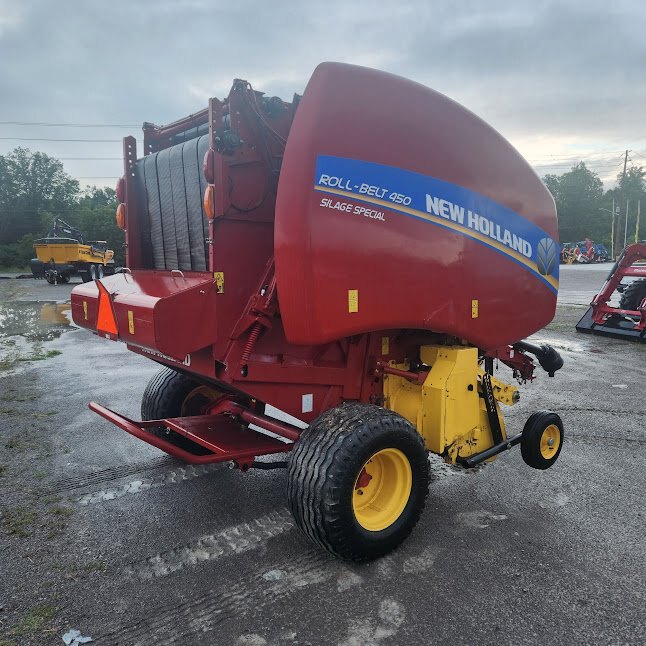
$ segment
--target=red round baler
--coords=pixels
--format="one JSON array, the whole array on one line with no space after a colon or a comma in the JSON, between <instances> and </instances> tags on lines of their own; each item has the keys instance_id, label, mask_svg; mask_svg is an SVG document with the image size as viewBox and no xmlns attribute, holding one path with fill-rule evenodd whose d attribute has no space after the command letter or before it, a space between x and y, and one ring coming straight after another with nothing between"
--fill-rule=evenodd
<instances>
[{"instance_id":1,"label":"red round baler","mask_svg":"<svg viewBox=\"0 0 646 646\"><path fill-rule=\"evenodd\" d=\"M90 407L119 427L174 456L193 463L229 462L242 469L288 467L288 500L298 526L317 543L342 558L362 560L378 557L397 546L411 532L424 506L428 487L428 450L461 467L471 468L520 443L524 461L538 469L549 468L561 453L563 426L559 416L547 410L532 414L521 433L508 435L499 406L517 402L518 390L493 376L494 358L506 363L521 382L533 379L532 353L552 376L563 362L554 349L522 340L548 323L554 316L558 286L557 219L553 199L529 165L505 139L471 112L430 88L384 72L338 63L321 63L302 94L289 103L253 90L246 81L236 80L226 100L210 99L208 108L167 126L144 125L144 157L138 158L135 137L124 138L124 175L118 186L118 221L126 233L127 265L120 273L75 287L72 294L73 321L164 366L143 393L142 421L134 421L93 402ZM289 452L289 461L262 462L257 456Z\"/></svg>"}]
</instances>

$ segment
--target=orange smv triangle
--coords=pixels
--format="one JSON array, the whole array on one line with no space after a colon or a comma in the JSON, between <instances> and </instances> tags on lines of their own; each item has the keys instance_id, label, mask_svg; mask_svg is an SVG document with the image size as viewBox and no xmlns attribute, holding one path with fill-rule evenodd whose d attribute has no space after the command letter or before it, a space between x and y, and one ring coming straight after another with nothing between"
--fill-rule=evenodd
<instances>
[{"instance_id":1,"label":"orange smv triangle","mask_svg":"<svg viewBox=\"0 0 646 646\"><path fill-rule=\"evenodd\" d=\"M99 290L99 299L97 319L97 331L105 333L105 334L118 335L116 320L113 310L110 296L104 285L98 279L95 282Z\"/></svg>"}]
</instances>

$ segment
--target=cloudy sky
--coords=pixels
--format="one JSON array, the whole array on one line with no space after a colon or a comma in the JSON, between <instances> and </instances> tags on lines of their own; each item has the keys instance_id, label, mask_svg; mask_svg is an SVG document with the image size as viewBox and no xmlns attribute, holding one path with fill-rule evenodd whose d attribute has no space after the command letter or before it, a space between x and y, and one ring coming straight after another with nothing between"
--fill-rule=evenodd
<instances>
[{"instance_id":1,"label":"cloudy sky","mask_svg":"<svg viewBox=\"0 0 646 646\"><path fill-rule=\"evenodd\" d=\"M248 79L255 88L286 99L303 90L314 67L321 61L335 60L375 67L414 79L452 97L488 121L519 149L540 173L565 171L576 159L584 159L610 187L621 166L623 149L631 149L630 159L646 166L646 3L642 0L515 1L509 0L391 0L314 2L273 0L0 0L0 155L20 145L62 158L68 172L85 184L112 185L122 171L120 137L138 133L143 120L163 124L206 107L208 96L225 97L235 77ZM107 141L46 141L54 139L90 139Z\"/></svg>"}]
</instances>

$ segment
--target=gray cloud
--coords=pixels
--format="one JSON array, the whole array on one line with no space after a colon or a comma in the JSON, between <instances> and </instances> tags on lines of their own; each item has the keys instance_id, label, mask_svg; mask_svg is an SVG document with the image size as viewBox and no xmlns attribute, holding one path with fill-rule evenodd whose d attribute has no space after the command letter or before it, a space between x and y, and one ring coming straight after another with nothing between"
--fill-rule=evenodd
<instances>
[{"instance_id":1,"label":"gray cloud","mask_svg":"<svg viewBox=\"0 0 646 646\"><path fill-rule=\"evenodd\" d=\"M325 3L239 1L235 3L199 1L165 1L0 0L0 121L28 121L106 123L168 122L206 106L207 96L225 96L234 77L247 78L258 89L287 98L302 91L314 67L323 60L339 60L377 67L415 79L451 96L490 122L536 164L551 163L560 172L568 157L606 150L614 152L589 157L604 179L611 179L619 166L617 151L629 147L635 159L646 158L646 137L643 126L646 102L646 43L643 34L646 5L640 1L525 2L480 1L356 2L329 0ZM120 139L128 130L107 130L0 126L0 136ZM120 144L22 142L59 157L120 157ZM68 161L65 167L76 176L120 175L119 161L94 162ZM0 140L0 155L21 142Z\"/></svg>"}]
</instances>

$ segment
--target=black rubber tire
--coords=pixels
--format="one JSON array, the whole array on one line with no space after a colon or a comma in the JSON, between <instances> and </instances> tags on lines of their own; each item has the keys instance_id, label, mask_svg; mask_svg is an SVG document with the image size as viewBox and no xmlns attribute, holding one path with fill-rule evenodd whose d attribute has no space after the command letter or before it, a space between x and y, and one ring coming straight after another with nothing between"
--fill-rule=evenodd
<instances>
[{"instance_id":1,"label":"black rubber tire","mask_svg":"<svg viewBox=\"0 0 646 646\"><path fill-rule=\"evenodd\" d=\"M521 438L521 454L524 461L527 465L535 469L544 470L549 468L555 463L559 456L563 446L564 434L563 424L560 416L551 411L544 410L533 413L528 419L524 426ZM559 446L552 456L548 459L543 456L541 452L541 439L544 431L551 425L556 426L560 432L560 437Z\"/></svg>"},{"instance_id":2,"label":"black rubber tire","mask_svg":"<svg viewBox=\"0 0 646 646\"><path fill-rule=\"evenodd\" d=\"M70 276L68 274L64 274L59 277L60 283L65 284L69 283L70 279Z\"/></svg>"},{"instance_id":3,"label":"black rubber tire","mask_svg":"<svg viewBox=\"0 0 646 646\"><path fill-rule=\"evenodd\" d=\"M425 505L429 482L429 462L423 440L410 423L398 414L376 406L359 403L349 403L324 412L303 432L290 455L288 470L288 503L297 525L310 539L337 557L356 562L372 560L392 551L406 539L417 523ZM412 488L406 507L394 523L380 531L368 531L361 526L355 517L352 504L352 496L356 480L363 466L372 455L383 448L397 448L408 458L412 473Z\"/></svg>"},{"instance_id":4,"label":"black rubber tire","mask_svg":"<svg viewBox=\"0 0 646 646\"><path fill-rule=\"evenodd\" d=\"M620 309L630 310L635 311L643 299L646 298L646 279L645 279L635 281L626 287L623 292L620 299Z\"/></svg>"},{"instance_id":5,"label":"black rubber tire","mask_svg":"<svg viewBox=\"0 0 646 646\"><path fill-rule=\"evenodd\" d=\"M87 270L81 270L78 272L81 279L83 283L86 283L91 281L92 280L90 276L89 269Z\"/></svg>"},{"instance_id":6,"label":"black rubber tire","mask_svg":"<svg viewBox=\"0 0 646 646\"><path fill-rule=\"evenodd\" d=\"M47 273L45 273L45 278L47 282L51 285L55 284L56 280L55 279L51 274Z\"/></svg>"},{"instance_id":7,"label":"black rubber tire","mask_svg":"<svg viewBox=\"0 0 646 646\"><path fill-rule=\"evenodd\" d=\"M141 412L142 420L149 420L180 417L182 413L182 406L187 397L195 388L199 387L199 383L180 373L170 368L164 367L150 381L144 391L141 404ZM180 434L161 426L146 429L157 436L167 440L179 447L199 455L209 453L206 449L197 445Z\"/></svg>"}]
</instances>

